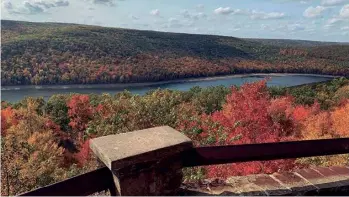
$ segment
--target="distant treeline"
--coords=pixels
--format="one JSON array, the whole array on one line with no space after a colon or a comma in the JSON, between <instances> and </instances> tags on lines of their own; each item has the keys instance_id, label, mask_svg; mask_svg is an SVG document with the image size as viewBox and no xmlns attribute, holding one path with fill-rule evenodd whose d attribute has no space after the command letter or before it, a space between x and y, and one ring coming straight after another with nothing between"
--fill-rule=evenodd
<instances>
[{"instance_id":1,"label":"distant treeline","mask_svg":"<svg viewBox=\"0 0 349 197\"><path fill-rule=\"evenodd\" d=\"M194 77L203 77L230 74L251 73L265 72L327 74L334 75L349 76L349 45L334 43L327 43L285 40L259 40L207 35L196 35L134 30L67 24L45 23L36 23L2 20L1 81L3 85L56 84L84 84L107 83L120 83L158 81Z\"/></svg>"}]
</instances>

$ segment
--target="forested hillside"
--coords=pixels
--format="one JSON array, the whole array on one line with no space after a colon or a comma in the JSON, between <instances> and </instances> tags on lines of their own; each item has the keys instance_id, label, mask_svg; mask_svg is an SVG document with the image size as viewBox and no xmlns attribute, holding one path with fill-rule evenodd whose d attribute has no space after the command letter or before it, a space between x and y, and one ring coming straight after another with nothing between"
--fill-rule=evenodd
<instances>
[{"instance_id":1,"label":"forested hillside","mask_svg":"<svg viewBox=\"0 0 349 197\"><path fill-rule=\"evenodd\" d=\"M54 84L117 83L157 81L193 77L201 77L228 74L259 72L288 72L326 74L349 76L349 45L345 44L301 41L281 40L242 39L231 37L157 32L70 24L48 23L38 23L2 20L1 29L2 38L1 65L1 85Z\"/></svg>"},{"instance_id":2,"label":"forested hillside","mask_svg":"<svg viewBox=\"0 0 349 197\"><path fill-rule=\"evenodd\" d=\"M113 95L97 95L65 94L51 96L47 102L41 98L27 98L17 103L1 103L1 195L14 195L53 183L97 168L97 160L89 150L89 139L96 137L126 132L164 125L168 125L183 133L193 140L196 146L229 145L298 140L349 137L349 79L341 78L324 83L288 88L267 88L265 81L261 81L230 88L222 86L206 88L193 87L190 91L155 90L142 96L132 94L126 91ZM232 175L244 175L254 173L269 173L292 170L303 167L314 166L349 165L349 154L341 155L271 161L260 161L190 168L185 169L185 180L200 179L207 177L226 177Z\"/></svg>"}]
</instances>

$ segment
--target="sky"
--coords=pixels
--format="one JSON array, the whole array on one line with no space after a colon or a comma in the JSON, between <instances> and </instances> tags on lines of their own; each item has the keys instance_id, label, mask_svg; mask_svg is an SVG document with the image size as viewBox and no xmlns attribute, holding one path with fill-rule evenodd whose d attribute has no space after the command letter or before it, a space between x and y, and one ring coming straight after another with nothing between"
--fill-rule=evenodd
<instances>
[{"instance_id":1,"label":"sky","mask_svg":"<svg viewBox=\"0 0 349 197\"><path fill-rule=\"evenodd\" d=\"M42 22L55 22L74 23L112 27L173 32L201 34L209 34L250 38L294 39L345 42L349 42L349 0L177 0L173 1L167 0L2 0L1 15L2 19Z\"/></svg>"}]
</instances>

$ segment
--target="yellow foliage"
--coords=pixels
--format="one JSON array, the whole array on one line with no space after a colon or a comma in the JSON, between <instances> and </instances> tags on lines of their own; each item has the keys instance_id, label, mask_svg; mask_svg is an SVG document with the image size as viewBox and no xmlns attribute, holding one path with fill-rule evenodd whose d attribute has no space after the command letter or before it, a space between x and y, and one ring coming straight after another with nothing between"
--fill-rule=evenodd
<instances>
[{"instance_id":1,"label":"yellow foliage","mask_svg":"<svg viewBox=\"0 0 349 197\"><path fill-rule=\"evenodd\" d=\"M21 118L17 125L13 125L7 130L6 135L1 138L2 151L1 152L1 184L1 195L14 195L34 189L66 178L64 169L59 167L63 154L63 149L59 147L55 141L55 137L52 131L44 129L44 125L47 119L34 113L30 113L26 110L22 111L16 111Z\"/></svg>"},{"instance_id":2,"label":"yellow foliage","mask_svg":"<svg viewBox=\"0 0 349 197\"><path fill-rule=\"evenodd\" d=\"M331 122L330 113L328 112L320 112L320 113L313 115L312 115L305 121L304 126L302 130L302 136L306 139L310 140L311 139L331 138L332 138L333 134L331 128Z\"/></svg>"},{"instance_id":3,"label":"yellow foliage","mask_svg":"<svg viewBox=\"0 0 349 197\"><path fill-rule=\"evenodd\" d=\"M341 105L335 108L331 111L325 111L317 113L314 113L307 118L303 123L302 130L302 135L304 139L317 139L328 138L349 137L349 99L346 100L348 101L344 101L345 105ZM349 154L344 154L342 155L325 156L306 158L297 160L298 162L318 166L322 166L349 165Z\"/></svg>"},{"instance_id":4,"label":"yellow foliage","mask_svg":"<svg viewBox=\"0 0 349 197\"><path fill-rule=\"evenodd\" d=\"M326 167L331 166L341 166L349 164L349 154L344 154L340 155L322 156L314 157L297 159L297 162L300 163L304 164L308 164L312 166L322 166Z\"/></svg>"},{"instance_id":5,"label":"yellow foliage","mask_svg":"<svg viewBox=\"0 0 349 197\"><path fill-rule=\"evenodd\" d=\"M338 100L345 99L349 99L349 85L345 85L347 86L344 86L338 89L335 93L333 97L334 99Z\"/></svg>"},{"instance_id":6,"label":"yellow foliage","mask_svg":"<svg viewBox=\"0 0 349 197\"><path fill-rule=\"evenodd\" d=\"M331 113L331 117L333 124L333 130L341 137L349 137L349 102L347 102L344 106L338 107Z\"/></svg>"}]
</instances>

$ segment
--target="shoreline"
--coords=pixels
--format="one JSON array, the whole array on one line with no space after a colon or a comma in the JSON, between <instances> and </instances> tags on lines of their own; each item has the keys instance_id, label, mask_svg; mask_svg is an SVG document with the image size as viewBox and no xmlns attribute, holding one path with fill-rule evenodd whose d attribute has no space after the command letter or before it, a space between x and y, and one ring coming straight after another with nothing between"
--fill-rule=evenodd
<instances>
[{"instance_id":1,"label":"shoreline","mask_svg":"<svg viewBox=\"0 0 349 197\"><path fill-rule=\"evenodd\" d=\"M272 77L295 76L304 76L317 77L334 78L338 78L343 76L326 75L316 74L292 73L252 73L248 74L236 74L217 76L205 77L189 78L170 80L154 82L127 83L121 83L99 84L72 84L60 85L62 84L54 85L13 85L1 86L1 91L21 89L58 89L81 88L89 88L104 87L102 86L109 87L121 88L136 87L142 87L167 84L176 83L196 82L203 81L212 81L233 78L256 77L266 77L270 76Z\"/></svg>"}]
</instances>

